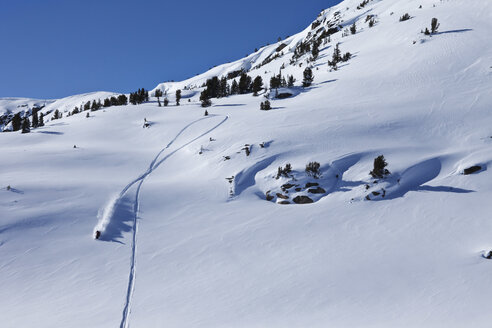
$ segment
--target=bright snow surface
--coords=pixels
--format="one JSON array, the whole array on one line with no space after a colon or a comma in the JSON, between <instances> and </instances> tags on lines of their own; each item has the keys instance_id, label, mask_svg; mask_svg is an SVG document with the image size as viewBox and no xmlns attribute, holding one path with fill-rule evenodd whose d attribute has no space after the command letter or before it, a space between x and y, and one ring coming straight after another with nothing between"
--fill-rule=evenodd
<instances>
[{"instance_id":1,"label":"bright snow surface","mask_svg":"<svg viewBox=\"0 0 492 328\"><path fill-rule=\"evenodd\" d=\"M299 89L307 56L290 66L291 53L249 73L252 77L263 75L265 83L285 63L283 74L294 74L299 91L294 98L272 101L272 111L259 111L262 96L243 95L214 100L206 118L198 102L198 89L186 91L180 106L158 107L154 97L150 103L109 108L52 121L30 133L0 133L0 318L2 327L458 327L491 327L492 262L481 255L492 248L491 202L492 109L492 4L488 1L373 1L360 10L355 9L360 1L346 1L322 14L329 18L340 9L344 27L357 20L358 34L342 37L339 31L322 50L314 68L315 81L311 88ZM328 194L312 196L317 202L305 205L282 205L264 200L266 191L281 192L281 185L290 181L299 184L318 181ZM171 94L187 85L200 85L209 77L244 67L248 69L262 61L243 59L184 82L158 86ZM385 154L392 175L375 185L369 175L375 156ZM326 63L336 42L355 56L331 73ZM309 161L320 161L323 175L319 180L305 177L304 168ZM291 162L296 181L286 178L274 179L278 167ZM432 16L440 21L439 33L428 38L419 32L429 26ZM85 95L62 101L61 112L93 98ZM472 165L482 165L481 172L465 176L461 172ZM293 45L308 36L309 28L288 40ZM377 25L369 29L365 17L376 14ZM278 44L260 49L259 53L272 53ZM397 21L406 11L413 17L406 22ZM93 240L94 230L102 230L101 240ZM253 145L249 157L242 150L246 144ZM113 94L99 93L91 95L96 100ZM145 117L152 125L142 129ZM385 189L385 197L372 195ZM290 202L296 192L287 193ZM232 185L225 179L235 176Z\"/></svg>"}]
</instances>

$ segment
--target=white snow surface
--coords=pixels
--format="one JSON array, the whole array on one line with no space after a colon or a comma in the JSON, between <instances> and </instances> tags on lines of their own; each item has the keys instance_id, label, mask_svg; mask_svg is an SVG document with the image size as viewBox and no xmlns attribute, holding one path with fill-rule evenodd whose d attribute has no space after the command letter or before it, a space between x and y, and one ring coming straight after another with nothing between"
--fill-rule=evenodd
<instances>
[{"instance_id":1,"label":"white snow surface","mask_svg":"<svg viewBox=\"0 0 492 328\"><path fill-rule=\"evenodd\" d=\"M313 65L315 84L303 90L300 86L307 56L290 66L294 45L308 37L311 27L286 40L285 55L247 74L263 76L265 83L285 63L284 75L293 74L297 79L294 98L272 101L272 111L259 111L262 96L240 95L214 100L207 117L198 102L199 86L209 78L243 68L250 70L275 51L276 43L238 61L220 66L189 80L158 85L172 98L175 90L188 87L180 106L158 107L154 97L149 103L100 109L87 118L84 113L49 122L27 134L8 132L0 134L0 314L1 327L490 327L492 317L489 301L492 290L492 261L481 256L492 248L491 222L492 104L492 5L491 1L442 0L373 0L361 10L355 9L361 1L347 0L323 12L318 19L330 18L339 10L343 27L356 22L358 33L341 38L342 31L334 34ZM287 181L302 186L308 182L318 182L327 193L313 196L314 204L280 205L276 194ZM95 93L48 101L44 110L68 110L90 100L108 97L116 93ZM391 175L375 184L369 173L375 157L384 153ZM334 71L329 71L327 64L336 42L354 57ZM0 106L4 112L43 104L44 100L2 98ZM321 179L308 178L303 170L309 161L321 163ZM435 16L441 24L438 33L430 37L420 34ZM292 178L275 179L278 167L292 164ZM482 171L463 176L463 169L480 164ZM377 25L369 29L365 17L376 14ZM408 12L413 19L399 23L399 17ZM290 189L288 202L302 193ZM267 190L275 197L271 202L264 199ZM252 144L250 156L241 149ZM99 241L94 239L95 230L102 231ZM141 128L146 117L151 127Z\"/></svg>"}]
</instances>

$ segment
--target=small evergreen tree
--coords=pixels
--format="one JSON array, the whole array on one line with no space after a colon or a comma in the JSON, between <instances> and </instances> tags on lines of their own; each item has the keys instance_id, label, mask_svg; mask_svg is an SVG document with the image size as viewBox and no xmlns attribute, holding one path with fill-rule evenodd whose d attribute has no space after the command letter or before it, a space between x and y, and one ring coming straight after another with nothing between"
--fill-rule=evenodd
<instances>
[{"instance_id":1,"label":"small evergreen tree","mask_svg":"<svg viewBox=\"0 0 492 328\"><path fill-rule=\"evenodd\" d=\"M119 104L118 98L117 98L114 96L113 95L110 99L111 106L118 106Z\"/></svg>"},{"instance_id":2,"label":"small evergreen tree","mask_svg":"<svg viewBox=\"0 0 492 328\"><path fill-rule=\"evenodd\" d=\"M128 99L126 95L122 94L120 95L119 95L117 99L118 105L123 106L128 104Z\"/></svg>"},{"instance_id":3,"label":"small evergreen tree","mask_svg":"<svg viewBox=\"0 0 492 328\"><path fill-rule=\"evenodd\" d=\"M22 133L28 133L30 132L30 128L31 122L30 124L29 118L25 117L22 123Z\"/></svg>"},{"instance_id":4,"label":"small evergreen tree","mask_svg":"<svg viewBox=\"0 0 492 328\"><path fill-rule=\"evenodd\" d=\"M109 98L105 98L107 99L104 99L103 107L110 107L111 105L110 99ZM134 104L136 104L135 102Z\"/></svg>"},{"instance_id":5,"label":"small evergreen tree","mask_svg":"<svg viewBox=\"0 0 492 328\"><path fill-rule=\"evenodd\" d=\"M255 96L257 96L259 91L260 92L263 88L263 81L261 77L262 76L257 76L254 80L252 86L252 90Z\"/></svg>"},{"instance_id":6,"label":"small evergreen tree","mask_svg":"<svg viewBox=\"0 0 492 328\"><path fill-rule=\"evenodd\" d=\"M206 111L205 109L204 116L208 116L209 115L207 109ZM209 99L209 101L210 101L210 100Z\"/></svg>"},{"instance_id":7,"label":"small evergreen tree","mask_svg":"<svg viewBox=\"0 0 492 328\"><path fill-rule=\"evenodd\" d=\"M22 120L20 114L21 113L16 113L12 119L12 129L13 131L17 131L21 129L22 124Z\"/></svg>"},{"instance_id":8,"label":"small evergreen tree","mask_svg":"<svg viewBox=\"0 0 492 328\"><path fill-rule=\"evenodd\" d=\"M227 82L227 79L224 75L220 80L219 92L218 96L219 98L226 97L229 95L229 88L230 88Z\"/></svg>"},{"instance_id":9,"label":"small evergreen tree","mask_svg":"<svg viewBox=\"0 0 492 328\"><path fill-rule=\"evenodd\" d=\"M39 121L38 126L40 127L44 126L44 115L42 112L39 117Z\"/></svg>"},{"instance_id":10,"label":"small evergreen tree","mask_svg":"<svg viewBox=\"0 0 492 328\"><path fill-rule=\"evenodd\" d=\"M312 83L314 79L314 76L311 68L309 67L308 67L304 70L303 75L304 76L303 83L303 87L309 87Z\"/></svg>"},{"instance_id":11,"label":"small evergreen tree","mask_svg":"<svg viewBox=\"0 0 492 328\"><path fill-rule=\"evenodd\" d=\"M180 105L181 95L181 91L179 88L176 92L176 105L178 106Z\"/></svg>"},{"instance_id":12,"label":"small evergreen tree","mask_svg":"<svg viewBox=\"0 0 492 328\"><path fill-rule=\"evenodd\" d=\"M207 98L203 99L201 101L201 107L206 108L206 107L210 107L212 104L211 100Z\"/></svg>"},{"instance_id":13,"label":"small evergreen tree","mask_svg":"<svg viewBox=\"0 0 492 328\"><path fill-rule=\"evenodd\" d=\"M159 98L162 97L163 93L161 89L157 89L155 92L155 97L157 98L158 102L158 106L161 107L161 103Z\"/></svg>"},{"instance_id":14,"label":"small evergreen tree","mask_svg":"<svg viewBox=\"0 0 492 328\"><path fill-rule=\"evenodd\" d=\"M230 90L231 95L235 95L239 93L239 88L238 84L236 80L233 80L231 87L231 92Z\"/></svg>"},{"instance_id":15,"label":"small evergreen tree","mask_svg":"<svg viewBox=\"0 0 492 328\"><path fill-rule=\"evenodd\" d=\"M91 102L89 100L86 104L85 102L84 109L84 111L89 110L90 110L91 106Z\"/></svg>"},{"instance_id":16,"label":"small evergreen tree","mask_svg":"<svg viewBox=\"0 0 492 328\"><path fill-rule=\"evenodd\" d=\"M407 13L404 14L404 15L400 17L399 21L401 22L409 20L411 18L409 14Z\"/></svg>"},{"instance_id":17,"label":"small evergreen tree","mask_svg":"<svg viewBox=\"0 0 492 328\"><path fill-rule=\"evenodd\" d=\"M282 79L280 74L278 75L272 76L270 80L270 88L272 89L276 89L280 87L281 87L281 81Z\"/></svg>"},{"instance_id":18,"label":"small evergreen tree","mask_svg":"<svg viewBox=\"0 0 492 328\"><path fill-rule=\"evenodd\" d=\"M169 103L169 101L167 97L163 99L165 100L163 102L165 107L167 107Z\"/></svg>"},{"instance_id":19,"label":"small evergreen tree","mask_svg":"<svg viewBox=\"0 0 492 328\"><path fill-rule=\"evenodd\" d=\"M239 89L239 93L241 94L245 94L250 92L251 90L252 81L251 77L246 74L247 73L242 73L240 77L239 84L238 83Z\"/></svg>"},{"instance_id":20,"label":"small evergreen tree","mask_svg":"<svg viewBox=\"0 0 492 328\"><path fill-rule=\"evenodd\" d=\"M383 155L381 155L374 159L374 165L373 169L370 173L370 175L374 178L384 178L385 176L390 174L390 172L385 168L388 164L385 159Z\"/></svg>"},{"instance_id":21,"label":"small evergreen tree","mask_svg":"<svg viewBox=\"0 0 492 328\"><path fill-rule=\"evenodd\" d=\"M265 102L261 102L260 107L261 110L270 110L271 108L271 104L267 99Z\"/></svg>"},{"instance_id":22,"label":"small evergreen tree","mask_svg":"<svg viewBox=\"0 0 492 328\"><path fill-rule=\"evenodd\" d=\"M37 109L33 109L32 116L32 126L33 128L37 128L39 125L38 111Z\"/></svg>"},{"instance_id":23,"label":"small evergreen tree","mask_svg":"<svg viewBox=\"0 0 492 328\"><path fill-rule=\"evenodd\" d=\"M60 119L61 117L61 115L58 109L57 108L54 112L52 119L53 120Z\"/></svg>"},{"instance_id":24,"label":"small evergreen tree","mask_svg":"<svg viewBox=\"0 0 492 328\"><path fill-rule=\"evenodd\" d=\"M434 34L436 33L440 25L437 18L432 18L431 23L431 33Z\"/></svg>"},{"instance_id":25,"label":"small evergreen tree","mask_svg":"<svg viewBox=\"0 0 492 328\"><path fill-rule=\"evenodd\" d=\"M350 29L351 34L356 34L357 30L355 21L351 26Z\"/></svg>"},{"instance_id":26,"label":"small evergreen tree","mask_svg":"<svg viewBox=\"0 0 492 328\"><path fill-rule=\"evenodd\" d=\"M288 87L293 87L295 82L294 76L293 75L289 75L291 76L288 76Z\"/></svg>"},{"instance_id":27,"label":"small evergreen tree","mask_svg":"<svg viewBox=\"0 0 492 328\"><path fill-rule=\"evenodd\" d=\"M319 54L319 44L318 42L314 42L313 45L311 52L312 54L312 58L314 61L318 58Z\"/></svg>"},{"instance_id":28,"label":"small evergreen tree","mask_svg":"<svg viewBox=\"0 0 492 328\"><path fill-rule=\"evenodd\" d=\"M321 163L315 162L311 162L306 165L305 171L307 175L312 177L316 179L318 179L321 177L320 164Z\"/></svg>"}]
</instances>

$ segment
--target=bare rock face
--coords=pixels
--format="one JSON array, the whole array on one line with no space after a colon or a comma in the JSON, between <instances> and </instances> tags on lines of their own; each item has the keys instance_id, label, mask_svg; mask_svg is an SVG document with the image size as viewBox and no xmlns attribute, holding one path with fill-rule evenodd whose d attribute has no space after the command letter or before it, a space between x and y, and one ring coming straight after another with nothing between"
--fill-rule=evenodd
<instances>
[{"instance_id":1,"label":"bare rock face","mask_svg":"<svg viewBox=\"0 0 492 328\"><path fill-rule=\"evenodd\" d=\"M482 168L482 167L478 165L476 165L465 169L464 170L463 174L465 175L469 175L477 172L483 169Z\"/></svg>"},{"instance_id":2,"label":"bare rock face","mask_svg":"<svg viewBox=\"0 0 492 328\"><path fill-rule=\"evenodd\" d=\"M294 203L299 204L307 204L315 202L310 198L307 196L298 196L293 199Z\"/></svg>"},{"instance_id":3,"label":"bare rock face","mask_svg":"<svg viewBox=\"0 0 492 328\"><path fill-rule=\"evenodd\" d=\"M286 200L287 199L289 199L289 197L280 193L278 193L276 194L278 198Z\"/></svg>"},{"instance_id":4,"label":"bare rock face","mask_svg":"<svg viewBox=\"0 0 492 328\"><path fill-rule=\"evenodd\" d=\"M326 193L325 189L321 188L322 187L318 187L314 189L310 189L309 188L308 193L317 194L324 194Z\"/></svg>"},{"instance_id":5,"label":"bare rock face","mask_svg":"<svg viewBox=\"0 0 492 328\"><path fill-rule=\"evenodd\" d=\"M320 185L318 183L308 182L305 187L306 188L316 187Z\"/></svg>"}]
</instances>

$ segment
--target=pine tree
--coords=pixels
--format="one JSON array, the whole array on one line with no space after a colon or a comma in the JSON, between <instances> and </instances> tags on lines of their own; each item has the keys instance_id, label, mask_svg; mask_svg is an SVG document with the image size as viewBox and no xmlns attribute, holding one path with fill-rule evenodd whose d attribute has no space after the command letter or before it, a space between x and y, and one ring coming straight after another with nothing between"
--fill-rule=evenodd
<instances>
[{"instance_id":1,"label":"pine tree","mask_svg":"<svg viewBox=\"0 0 492 328\"><path fill-rule=\"evenodd\" d=\"M432 34L436 33L440 25L437 18L432 18L431 23L431 32Z\"/></svg>"},{"instance_id":2,"label":"pine tree","mask_svg":"<svg viewBox=\"0 0 492 328\"><path fill-rule=\"evenodd\" d=\"M38 127L40 127L44 126L44 115L45 114L41 113L39 119Z\"/></svg>"},{"instance_id":3,"label":"pine tree","mask_svg":"<svg viewBox=\"0 0 492 328\"><path fill-rule=\"evenodd\" d=\"M164 101L163 102L165 107L167 107L169 103L169 102L168 98L164 98Z\"/></svg>"},{"instance_id":4,"label":"pine tree","mask_svg":"<svg viewBox=\"0 0 492 328\"><path fill-rule=\"evenodd\" d=\"M176 105L179 106L180 106L181 95L181 91L179 88L176 92Z\"/></svg>"},{"instance_id":5,"label":"pine tree","mask_svg":"<svg viewBox=\"0 0 492 328\"><path fill-rule=\"evenodd\" d=\"M257 96L259 91L260 92L263 88L263 81L261 77L262 76L257 76L254 80L252 86L252 90L255 96Z\"/></svg>"},{"instance_id":6,"label":"pine tree","mask_svg":"<svg viewBox=\"0 0 492 328\"><path fill-rule=\"evenodd\" d=\"M89 100L86 104L85 102L84 109L84 111L89 110L90 110L91 106L91 102Z\"/></svg>"},{"instance_id":7,"label":"pine tree","mask_svg":"<svg viewBox=\"0 0 492 328\"><path fill-rule=\"evenodd\" d=\"M158 106L161 107L161 103L159 98L162 97L163 93L161 89L157 89L155 92L154 96L157 98L158 102Z\"/></svg>"},{"instance_id":8,"label":"pine tree","mask_svg":"<svg viewBox=\"0 0 492 328\"><path fill-rule=\"evenodd\" d=\"M128 99L126 95L122 94L120 95L119 95L117 99L118 103L118 105L123 106L128 104Z\"/></svg>"},{"instance_id":9,"label":"pine tree","mask_svg":"<svg viewBox=\"0 0 492 328\"><path fill-rule=\"evenodd\" d=\"M390 172L385 168L388 164L385 159L383 155L381 155L374 159L374 165L373 169L370 173L370 175L374 178L384 178L385 176L390 174Z\"/></svg>"},{"instance_id":10,"label":"pine tree","mask_svg":"<svg viewBox=\"0 0 492 328\"><path fill-rule=\"evenodd\" d=\"M235 95L239 93L239 88L238 84L236 80L233 80L230 93L232 94L230 95Z\"/></svg>"},{"instance_id":11,"label":"pine tree","mask_svg":"<svg viewBox=\"0 0 492 328\"><path fill-rule=\"evenodd\" d=\"M21 113L16 113L12 119L12 129L13 131L17 131L21 129L22 124L22 120L20 114Z\"/></svg>"},{"instance_id":12,"label":"pine tree","mask_svg":"<svg viewBox=\"0 0 492 328\"><path fill-rule=\"evenodd\" d=\"M289 77L288 75L288 87L293 87L295 82L295 80L293 76L294 75L290 75Z\"/></svg>"},{"instance_id":13,"label":"pine tree","mask_svg":"<svg viewBox=\"0 0 492 328\"><path fill-rule=\"evenodd\" d=\"M96 111L98 110L96 101L94 99L91 106L91 111Z\"/></svg>"},{"instance_id":14,"label":"pine tree","mask_svg":"<svg viewBox=\"0 0 492 328\"><path fill-rule=\"evenodd\" d=\"M352 26L351 25L350 30L351 34L356 34L357 29L356 27L356 23L354 22Z\"/></svg>"},{"instance_id":15,"label":"pine tree","mask_svg":"<svg viewBox=\"0 0 492 328\"><path fill-rule=\"evenodd\" d=\"M312 83L314 79L314 76L311 68L309 67L308 67L304 70L303 75L304 76L303 83L303 87L309 87Z\"/></svg>"},{"instance_id":16,"label":"pine tree","mask_svg":"<svg viewBox=\"0 0 492 328\"><path fill-rule=\"evenodd\" d=\"M114 96L113 95L110 99L111 106L118 106L119 104L118 98L117 98Z\"/></svg>"},{"instance_id":17,"label":"pine tree","mask_svg":"<svg viewBox=\"0 0 492 328\"><path fill-rule=\"evenodd\" d=\"M229 86L227 82L227 79L224 75L220 80L219 93L218 98L227 97L229 94Z\"/></svg>"},{"instance_id":18,"label":"pine tree","mask_svg":"<svg viewBox=\"0 0 492 328\"><path fill-rule=\"evenodd\" d=\"M53 120L60 119L61 117L61 115L58 109L57 108L54 112L52 119Z\"/></svg>"},{"instance_id":19,"label":"pine tree","mask_svg":"<svg viewBox=\"0 0 492 328\"><path fill-rule=\"evenodd\" d=\"M281 84L280 82L281 87L287 87L287 82L284 76L283 78L282 76L281 80Z\"/></svg>"},{"instance_id":20,"label":"pine tree","mask_svg":"<svg viewBox=\"0 0 492 328\"><path fill-rule=\"evenodd\" d=\"M242 73L240 77L239 84L239 93L241 94L245 94L250 92L251 88L252 80L251 82L251 77L246 74L247 73Z\"/></svg>"},{"instance_id":21,"label":"pine tree","mask_svg":"<svg viewBox=\"0 0 492 328\"><path fill-rule=\"evenodd\" d=\"M29 118L25 117L22 123L22 133L28 133L30 132L30 128L31 122L30 124Z\"/></svg>"},{"instance_id":22,"label":"pine tree","mask_svg":"<svg viewBox=\"0 0 492 328\"><path fill-rule=\"evenodd\" d=\"M212 104L211 100L207 98L203 99L201 101L201 107L207 108L205 107L210 107Z\"/></svg>"},{"instance_id":23,"label":"pine tree","mask_svg":"<svg viewBox=\"0 0 492 328\"><path fill-rule=\"evenodd\" d=\"M337 65L342 59L341 52L339 48L339 44L337 43L334 50L331 61L328 61L328 65L332 67L332 69L336 70L337 69Z\"/></svg>"},{"instance_id":24,"label":"pine tree","mask_svg":"<svg viewBox=\"0 0 492 328\"><path fill-rule=\"evenodd\" d=\"M314 42L313 45L311 52L312 52L312 59L315 60L318 58L319 54L319 46L318 42Z\"/></svg>"},{"instance_id":25,"label":"pine tree","mask_svg":"<svg viewBox=\"0 0 492 328\"><path fill-rule=\"evenodd\" d=\"M37 128L39 124L38 114L38 110L37 109L33 109L32 116L32 126L33 128Z\"/></svg>"},{"instance_id":26,"label":"pine tree","mask_svg":"<svg viewBox=\"0 0 492 328\"><path fill-rule=\"evenodd\" d=\"M110 107L111 105L110 99L109 98L105 98L107 99L104 99L103 107Z\"/></svg>"}]
</instances>

